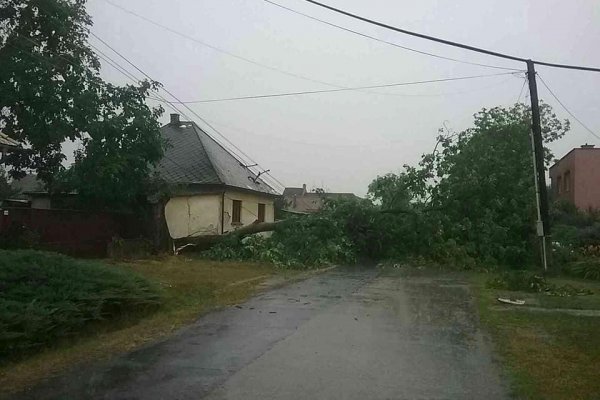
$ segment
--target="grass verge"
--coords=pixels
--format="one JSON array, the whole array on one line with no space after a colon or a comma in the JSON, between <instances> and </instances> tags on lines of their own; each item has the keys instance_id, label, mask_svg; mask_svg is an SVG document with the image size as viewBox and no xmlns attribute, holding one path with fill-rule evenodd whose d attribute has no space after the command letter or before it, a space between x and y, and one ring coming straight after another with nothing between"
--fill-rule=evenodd
<instances>
[{"instance_id":1,"label":"grass verge","mask_svg":"<svg viewBox=\"0 0 600 400\"><path fill-rule=\"evenodd\" d=\"M286 279L297 273L290 271L277 271L273 266L253 263L216 262L186 257L166 257L159 259L142 261L115 265L114 267L139 274L160 287L162 305L151 315L142 317L136 313L124 314L96 326L95 331L82 337L75 337L57 342L53 347L21 361L4 364L0 367L0 396L16 392L31 386L78 363L102 360L119 353L127 352L164 337L208 311L217 307L234 304L244 300L254 293L258 285L277 274Z\"/></svg>"},{"instance_id":2,"label":"grass verge","mask_svg":"<svg viewBox=\"0 0 600 400\"><path fill-rule=\"evenodd\" d=\"M473 274L471 280L477 295L480 318L491 334L497 351L513 383L513 389L517 397L531 400L594 399L600 399L600 381L598 373L600 362L600 316L579 316L557 311L557 309L573 309L600 310L600 283L567 279L549 279L549 283L560 285L569 284L590 289L595 293L590 296L554 297L540 293L510 292L487 288L485 284L490 275ZM525 299L528 305L547 310L543 312L511 306L501 306L496 298L501 297Z\"/></svg>"}]
</instances>

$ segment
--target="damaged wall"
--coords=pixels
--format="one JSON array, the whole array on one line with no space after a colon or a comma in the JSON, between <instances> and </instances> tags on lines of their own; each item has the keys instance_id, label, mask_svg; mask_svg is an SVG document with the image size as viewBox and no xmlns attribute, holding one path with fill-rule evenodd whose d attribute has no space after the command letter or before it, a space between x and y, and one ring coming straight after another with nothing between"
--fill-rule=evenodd
<instances>
[{"instance_id":1,"label":"damaged wall","mask_svg":"<svg viewBox=\"0 0 600 400\"><path fill-rule=\"evenodd\" d=\"M171 198L165 205L165 217L167 225L171 238L176 239L206 235L217 235L221 233L221 208L222 194L208 194L206 195L183 196Z\"/></svg>"}]
</instances>

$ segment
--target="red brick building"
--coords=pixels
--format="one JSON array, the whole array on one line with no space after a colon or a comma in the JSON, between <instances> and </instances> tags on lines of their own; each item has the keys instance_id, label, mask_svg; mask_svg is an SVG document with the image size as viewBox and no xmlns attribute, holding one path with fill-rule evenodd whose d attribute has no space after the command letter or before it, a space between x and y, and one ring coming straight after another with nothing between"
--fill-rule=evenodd
<instances>
[{"instance_id":1,"label":"red brick building","mask_svg":"<svg viewBox=\"0 0 600 400\"><path fill-rule=\"evenodd\" d=\"M592 145L585 144L579 148L575 148L568 153L553 165L549 170L553 197L557 200L562 200L570 202L582 210L595 209L600 209L600 148L596 148Z\"/></svg>"}]
</instances>

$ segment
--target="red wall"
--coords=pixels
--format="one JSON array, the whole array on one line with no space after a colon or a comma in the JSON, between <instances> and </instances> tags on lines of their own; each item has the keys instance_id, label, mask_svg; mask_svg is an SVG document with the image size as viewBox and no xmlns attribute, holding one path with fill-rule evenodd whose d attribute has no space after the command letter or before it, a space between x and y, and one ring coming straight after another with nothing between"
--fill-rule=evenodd
<instances>
[{"instance_id":1,"label":"red wall","mask_svg":"<svg viewBox=\"0 0 600 400\"><path fill-rule=\"evenodd\" d=\"M14 232L14 228L20 225L35 233L40 248L57 251L72 255L101 257L106 255L107 246L115 235L123 238L134 238L143 236L145 225L141 219L131 214L120 214L104 212L94 212L71 210L16 208L5 208L0 211L0 234Z\"/></svg>"},{"instance_id":2,"label":"red wall","mask_svg":"<svg viewBox=\"0 0 600 400\"><path fill-rule=\"evenodd\" d=\"M590 209L600 209L600 149L579 149L575 153L575 163L577 171L574 182L574 187L575 203L578 208L585 210Z\"/></svg>"},{"instance_id":3,"label":"red wall","mask_svg":"<svg viewBox=\"0 0 600 400\"><path fill-rule=\"evenodd\" d=\"M595 209L600 209L600 149L592 148L575 148L565 156L550 169L550 174L553 193L556 199L565 200L576 205L580 210ZM562 190L558 193L557 181L559 176L562 177L562 185L564 189L565 172L570 171L570 191Z\"/></svg>"}]
</instances>

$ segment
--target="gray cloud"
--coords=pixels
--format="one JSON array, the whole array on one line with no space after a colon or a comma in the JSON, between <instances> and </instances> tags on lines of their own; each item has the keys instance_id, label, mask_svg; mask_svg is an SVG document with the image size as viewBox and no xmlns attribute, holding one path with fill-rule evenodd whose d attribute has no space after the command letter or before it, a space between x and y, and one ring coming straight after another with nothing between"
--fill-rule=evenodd
<instances>
[{"instance_id":1,"label":"gray cloud","mask_svg":"<svg viewBox=\"0 0 600 400\"><path fill-rule=\"evenodd\" d=\"M190 105L194 110L212 123L233 142L288 185L324 186L336 191L351 191L364 196L368 184L378 174L400 170L403 164L417 162L421 154L431 150L438 130L444 123L456 131L471 125L472 115L483 107L512 104L516 101L523 83L521 77L499 76L490 78L383 89L376 89L378 93L346 92L279 98ZM236 54L285 71L341 86L359 86L495 73L502 71L457 63L417 54L353 35L288 12L258 0L205 1L113 0L121 5L179 31ZM328 0L330 4L392 24L421 32L521 56L549 61L600 66L600 5L594 0L576 2L540 1L476 1L447 2L427 0L417 2L338 0ZM215 51L161 29L113 7L102 0L91 0L87 7L95 22L92 30L183 100L218 98L290 91L327 89L325 85L293 77L257 66ZM600 133L600 74L539 67L539 72L557 94L590 128ZM314 7L297 0L276 0L282 4L306 13L398 44L465 60L521 68L521 64L450 48L376 28ZM600 145L599 141L572 120L572 133L552 148L557 156L585 142ZM126 79L106 64L102 70L106 78L117 83L127 83ZM553 105L560 116L568 116L541 86L541 98Z\"/></svg>"}]
</instances>

